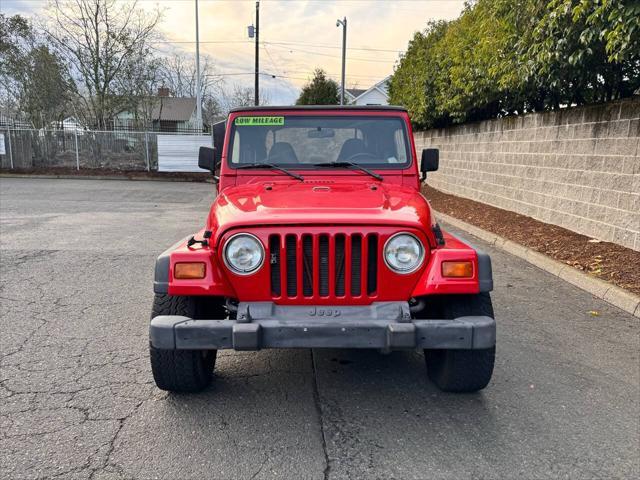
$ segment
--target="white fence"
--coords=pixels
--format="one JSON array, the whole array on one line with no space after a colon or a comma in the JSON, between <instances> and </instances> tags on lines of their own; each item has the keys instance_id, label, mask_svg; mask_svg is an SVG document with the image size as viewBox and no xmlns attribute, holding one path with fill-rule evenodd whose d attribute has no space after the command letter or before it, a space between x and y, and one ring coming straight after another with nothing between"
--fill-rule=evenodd
<instances>
[{"instance_id":1,"label":"white fence","mask_svg":"<svg viewBox=\"0 0 640 480\"><path fill-rule=\"evenodd\" d=\"M163 135L157 135L158 161L158 170L170 172L203 172L198 166L198 153L201 146L212 147L212 137L205 135Z\"/></svg>"},{"instance_id":2,"label":"white fence","mask_svg":"<svg viewBox=\"0 0 640 480\"><path fill-rule=\"evenodd\" d=\"M0 169L51 169L55 168L96 169L132 171L157 171L159 164L159 144L175 144L169 155L174 158L173 167L164 171L202 171L197 168L198 146L203 145L212 146L212 139L211 135L160 132L130 131L47 130L43 130L0 127L0 135L4 140L4 154L0 151ZM165 140L159 140L160 137L166 139L174 137L183 141L172 142Z\"/></svg>"}]
</instances>

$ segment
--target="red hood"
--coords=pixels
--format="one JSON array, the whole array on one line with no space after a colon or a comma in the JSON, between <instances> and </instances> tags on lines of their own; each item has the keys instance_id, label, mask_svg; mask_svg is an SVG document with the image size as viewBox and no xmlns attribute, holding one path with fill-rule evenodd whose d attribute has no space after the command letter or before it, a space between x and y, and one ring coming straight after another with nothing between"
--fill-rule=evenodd
<instances>
[{"instance_id":1,"label":"red hood","mask_svg":"<svg viewBox=\"0 0 640 480\"><path fill-rule=\"evenodd\" d=\"M394 184L363 182L334 182L330 180L289 183L267 183L247 184L226 188L214 201L207 222L207 229L214 231L214 239L216 243L221 235L229 229L259 225L264 226L300 224L339 224L396 225L423 230L430 236L431 217L429 205L422 195L414 189Z\"/></svg>"}]
</instances>

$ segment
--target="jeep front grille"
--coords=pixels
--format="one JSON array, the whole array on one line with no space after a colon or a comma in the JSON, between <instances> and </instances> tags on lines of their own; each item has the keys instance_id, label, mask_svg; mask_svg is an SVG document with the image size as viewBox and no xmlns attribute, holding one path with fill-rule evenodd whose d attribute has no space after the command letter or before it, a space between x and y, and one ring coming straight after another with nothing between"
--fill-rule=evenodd
<instances>
[{"instance_id":1,"label":"jeep front grille","mask_svg":"<svg viewBox=\"0 0 640 480\"><path fill-rule=\"evenodd\" d=\"M366 296L371 297L376 295L378 286L378 234L343 233L331 234L290 233L283 235L274 234L269 237L269 257L271 292L272 296L277 298L283 295L289 298L303 297L307 299L335 297L345 298Z\"/></svg>"}]
</instances>

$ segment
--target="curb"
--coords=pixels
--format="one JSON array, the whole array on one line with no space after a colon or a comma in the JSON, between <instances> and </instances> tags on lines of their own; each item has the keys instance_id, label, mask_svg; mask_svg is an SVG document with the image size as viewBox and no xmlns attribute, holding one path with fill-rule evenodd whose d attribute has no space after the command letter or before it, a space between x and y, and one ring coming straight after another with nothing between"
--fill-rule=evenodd
<instances>
[{"instance_id":1,"label":"curb","mask_svg":"<svg viewBox=\"0 0 640 480\"><path fill-rule=\"evenodd\" d=\"M133 181L149 181L172 182L208 183L214 183L213 181L203 180L197 180L184 178L166 177L150 177L118 176L85 175L68 175L64 174L58 175L21 174L0 173L0 178L19 178L42 179L66 179L89 180L110 180Z\"/></svg>"},{"instance_id":2,"label":"curb","mask_svg":"<svg viewBox=\"0 0 640 480\"><path fill-rule=\"evenodd\" d=\"M537 267L562 279L571 284L580 288L640 319L640 297L621 288L599 279L590 276L572 267L522 245L448 215L439 212L435 212L438 219L463 230L489 243L494 246L522 259Z\"/></svg>"}]
</instances>

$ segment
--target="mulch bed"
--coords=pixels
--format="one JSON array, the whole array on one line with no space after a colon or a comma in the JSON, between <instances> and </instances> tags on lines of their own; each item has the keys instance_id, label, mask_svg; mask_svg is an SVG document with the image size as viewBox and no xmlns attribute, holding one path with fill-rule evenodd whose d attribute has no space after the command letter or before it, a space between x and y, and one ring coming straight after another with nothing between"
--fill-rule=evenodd
<instances>
[{"instance_id":1,"label":"mulch bed","mask_svg":"<svg viewBox=\"0 0 640 480\"><path fill-rule=\"evenodd\" d=\"M594 242L591 238L551 224L544 223L526 216L471 200L444 193L424 185L423 193L435 210L459 219L530 248L596 277L612 283L633 293L640 294L640 252L609 242Z\"/></svg>"},{"instance_id":2,"label":"mulch bed","mask_svg":"<svg viewBox=\"0 0 640 480\"><path fill-rule=\"evenodd\" d=\"M147 179L170 180L175 180L199 182L213 182L212 175L206 172L175 172L139 171L108 169L82 169L78 170L74 168L64 167L53 167L51 168L11 169L0 169L0 173L5 174L18 174L22 175L26 174L30 175L75 176L84 177L88 176L107 177L121 177L124 179Z\"/></svg>"}]
</instances>

